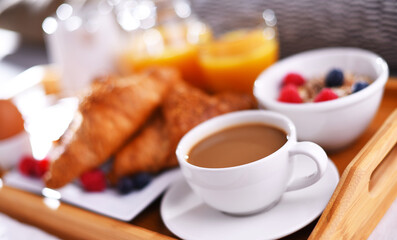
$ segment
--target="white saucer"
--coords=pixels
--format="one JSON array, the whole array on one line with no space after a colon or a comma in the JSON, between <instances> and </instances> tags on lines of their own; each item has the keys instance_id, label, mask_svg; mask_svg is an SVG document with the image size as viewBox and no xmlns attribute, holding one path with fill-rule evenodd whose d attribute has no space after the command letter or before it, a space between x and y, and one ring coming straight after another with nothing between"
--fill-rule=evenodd
<instances>
[{"instance_id":1,"label":"white saucer","mask_svg":"<svg viewBox=\"0 0 397 240\"><path fill-rule=\"evenodd\" d=\"M315 184L307 188L300 190L288 192L283 195L280 202L273 208L269 210L255 215L240 217L225 214L211 208L205 204L194 193L182 177L177 180L169 189L164 196L161 205L161 215L164 222L168 229L181 238L192 240L197 239L201 240L214 239L274 239L286 236L302 228L307 225L319 216L326 206L334 191L339 180L339 174L334 164L330 160L324 176ZM299 156L299 163L295 160L294 177L301 176L305 176L314 171L315 167L312 161L303 156Z\"/></svg>"}]
</instances>

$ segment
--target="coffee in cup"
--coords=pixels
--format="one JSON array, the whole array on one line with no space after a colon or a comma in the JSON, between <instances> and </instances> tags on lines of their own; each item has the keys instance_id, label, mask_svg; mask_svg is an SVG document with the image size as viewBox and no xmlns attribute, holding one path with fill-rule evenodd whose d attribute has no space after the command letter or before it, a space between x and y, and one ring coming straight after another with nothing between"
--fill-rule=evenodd
<instances>
[{"instance_id":1,"label":"coffee in cup","mask_svg":"<svg viewBox=\"0 0 397 240\"><path fill-rule=\"evenodd\" d=\"M233 167L249 163L258 160L271 154L283 146L287 141L287 133L278 127L260 123L252 123L233 126L222 130L202 140L192 148L188 155L187 161L196 166L208 168L216 168Z\"/></svg>"},{"instance_id":2,"label":"coffee in cup","mask_svg":"<svg viewBox=\"0 0 397 240\"><path fill-rule=\"evenodd\" d=\"M184 177L191 188L206 204L220 211L237 215L243 215L255 213L275 206L285 192L305 188L317 182L325 172L328 161L327 155L321 147L311 142L296 142L296 130L291 120L281 114L269 111L259 110L246 110L225 114L203 122L188 132L179 142L176 153ZM294 156L302 154L307 156L315 162L317 168L314 174L291 180ZM264 150L256 148L257 153L251 155L246 152L253 151L255 144L262 145ZM233 139L238 140L235 146L229 142Z\"/></svg>"}]
</instances>

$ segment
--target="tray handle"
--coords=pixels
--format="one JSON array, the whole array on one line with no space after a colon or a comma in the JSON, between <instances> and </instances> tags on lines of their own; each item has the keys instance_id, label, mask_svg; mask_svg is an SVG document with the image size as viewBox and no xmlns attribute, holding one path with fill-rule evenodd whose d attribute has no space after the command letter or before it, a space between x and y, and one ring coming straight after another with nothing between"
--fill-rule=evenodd
<instances>
[{"instance_id":1,"label":"tray handle","mask_svg":"<svg viewBox=\"0 0 397 240\"><path fill-rule=\"evenodd\" d=\"M309 238L310 240L319 239L367 239L390 206L397 197L397 109L395 109L382 126L351 162L345 170L336 189L315 228Z\"/></svg>"}]
</instances>

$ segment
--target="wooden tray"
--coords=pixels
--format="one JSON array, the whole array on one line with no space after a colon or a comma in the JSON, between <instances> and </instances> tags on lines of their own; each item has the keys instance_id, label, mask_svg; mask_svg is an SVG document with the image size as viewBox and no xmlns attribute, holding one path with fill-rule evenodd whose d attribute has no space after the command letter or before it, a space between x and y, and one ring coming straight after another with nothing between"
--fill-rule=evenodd
<instances>
[{"instance_id":1,"label":"wooden tray","mask_svg":"<svg viewBox=\"0 0 397 240\"><path fill-rule=\"evenodd\" d=\"M164 225L160 217L159 208L161 198L158 199L130 223L126 223L96 214L61 202L58 208L54 209L49 207L44 198L25 192L5 186L1 187L0 181L0 211L12 217L21 221L38 227L63 239L169 239L174 236ZM350 162L380 127L393 110L397 109L397 78L388 80L382 102L379 110L373 121L365 132L354 144L339 152L335 153L329 153L329 156L336 165L341 174ZM282 239L307 239L318 221L315 221L306 227L295 233Z\"/></svg>"}]
</instances>

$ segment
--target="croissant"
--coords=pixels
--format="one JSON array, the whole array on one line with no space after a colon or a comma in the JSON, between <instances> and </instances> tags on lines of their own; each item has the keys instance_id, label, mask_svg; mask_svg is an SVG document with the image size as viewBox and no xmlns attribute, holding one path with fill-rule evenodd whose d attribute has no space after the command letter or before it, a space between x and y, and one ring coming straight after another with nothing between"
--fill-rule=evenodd
<instances>
[{"instance_id":1,"label":"croissant","mask_svg":"<svg viewBox=\"0 0 397 240\"><path fill-rule=\"evenodd\" d=\"M170 153L170 143L167 129L166 129L164 120L161 113L157 113L142 129L139 133L120 150L116 155L113 163L111 172L108 174L108 178L112 184L117 182L120 177L139 172L150 172L155 173L166 167L164 160L167 159Z\"/></svg>"},{"instance_id":2,"label":"croissant","mask_svg":"<svg viewBox=\"0 0 397 240\"><path fill-rule=\"evenodd\" d=\"M91 93L83 100L79 107L80 118L81 120L75 131L71 134L65 133L71 137L66 137L61 140L61 152L57 158L52 162L49 172L45 175L45 183L48 188L58 188L65 185L83 173L102 164L115 152L121 147L128 138L142 126L164 98L178 73L175 70L158 68L149 70L147 72L129 77L118 79L110 79L104 82L97 83L93 85Z\"/></svg>"},{"instance_id":3,"label":"croissant","mask_svg":"<svg viewBox=\"0 0 397 240\"><path fill-rule=\"evenodd\" d=\"M172 149L174 150L180 139L191 129L200 123L213 117L229 112L253 108L256 104L252 96L247 94L227 92L221 93L211 96L198 89L186 84L176 84L165 100L162 106L167 126L170 136Z\"/></svg>"},{"instance_id":4,"label":"croissant","mask_svg":"<svg viewBox=\"0 0 397 240\"><path fill-rule=\"evenodd\" d=\"M162 114L156 115L154 120L147 125L138 135L125 145L123 149L117 153L111 170L109 174L110 181L114 183L120 178L126 175L131 175L142 171L157 172L164 169L177 166L178 163L174 153L177 145L182 136L188 132L191 128L204 121L215 116L225 113L238 110L253 108L255 103L252 97L244 94L230 93L223 93L215 96L211 96L198 89L187 84L182 81L176 81L169 93L164 100L162 107Z\"/></svg>"}]
</instances>

